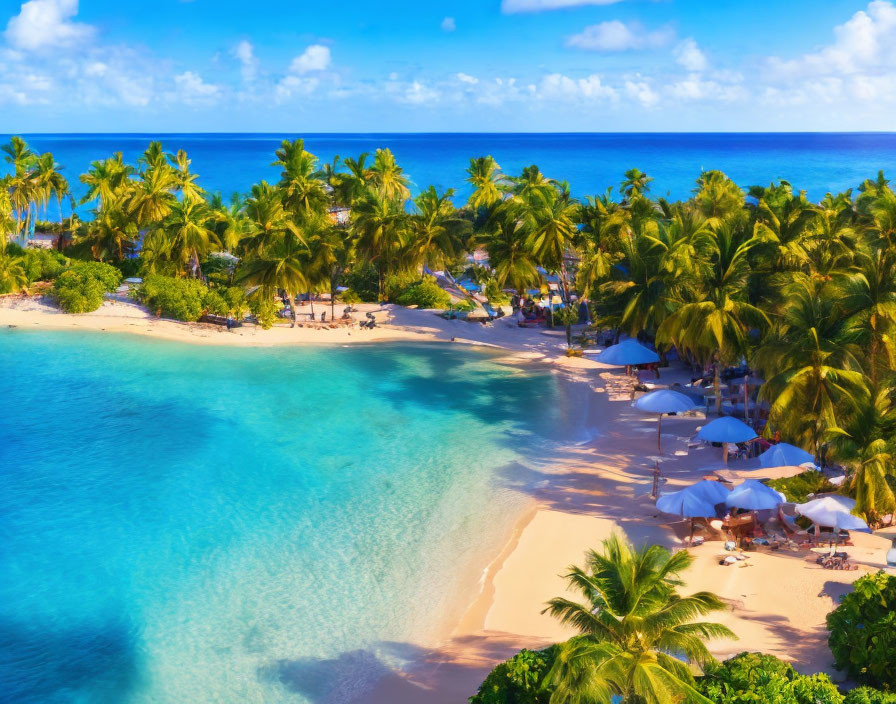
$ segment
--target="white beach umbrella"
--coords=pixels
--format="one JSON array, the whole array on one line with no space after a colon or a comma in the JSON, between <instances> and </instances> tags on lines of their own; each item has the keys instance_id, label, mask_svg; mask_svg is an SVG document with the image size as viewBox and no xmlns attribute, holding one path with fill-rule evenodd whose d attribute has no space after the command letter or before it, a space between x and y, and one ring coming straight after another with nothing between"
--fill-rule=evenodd
<instances>
[{"instance_id":1,"label":"white beach umbrella","mask_svg":"<svg viewBox=\"0 0 896 704\"><path fill-rule=\"evenodd\" d=\"M762 510L775 509L781 504L786 502L786 497L758 480L748 479L738 486L734 488L726 498L725 502L727 506L747 510Z\"/></svg>"},{"instance_id":2,"label":"white beach umbrella","mask_svg":"<svg viewBox=\"0 0 896 704\"><path fill-rule=\"evenodd\" d=\"M661 425L662 415L668 413L683 413L694 409L696 404L687 396L678 392L667 389L660 389L646 394L635 401L633 406L640 411L650 413L658 414L657 435L657 443L658 451L661 452Z\"/></svg>"},{"instance_id":3,"label":"white beach umbrella","mask_svg":"<svg viewBox=\"0 0 896 704\"><path fill-rule=\"evenodd\" d=\"M760 455L760 463L763 468L767 468L783 466L798 466L808 462L814 463L814 456L799 447L786 443L778 443L767 450Z\"/></svg>"},{"instance_id":4,"label":"white beach umbrella","mask_svg":"<svg viewBox=\"0 0 896 704\"><path fill-rule=\"evenodd\" d=\"M810 520L817 526L830 527L839 530L870 531L868 525L860 518L851 514L847 504L836 499L841 497L826 496L801 504L796 505L796 511Z\"/></svg>"},{"instance_id":5,"label":"white beach umbrella","mask_svg":"<svg viewBox=\"0 0 896 704\"><path fill-rule=\"evenodd\" d=\"M615 345L608 347L597 357L597 361L606 364L616 366L629 366L659 362L659 357L657 353L632 339L626 339Z\"/></svg>"}]
</instances>

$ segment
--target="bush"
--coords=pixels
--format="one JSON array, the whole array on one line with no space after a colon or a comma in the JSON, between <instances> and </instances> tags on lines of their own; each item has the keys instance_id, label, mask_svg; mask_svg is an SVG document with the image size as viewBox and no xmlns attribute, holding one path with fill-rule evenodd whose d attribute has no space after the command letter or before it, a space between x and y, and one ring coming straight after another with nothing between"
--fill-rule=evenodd
<instances>
[{"instance_id":1,"label":"bush","mask_svg":"<svg viewBox=\"0 0 896 704\"><path fill-rule=\"evenodd\" d=\"M342 284L353 291L358 296L361 301L368 302L376 302L379 300L378 281L378 275L375 268L371 266L357 267L344 275Z\"/></svg>"},{"instance_id":2,"label":"bush","mask_svg":"<svg viewBox=\"0 0 896 704\"><path fill-rule=\"evenodd\" d=\"M404 306L415 305L422 308L431 308L444 309L449 307L451 299L448 293L438 286L434 277L426 276L420 281L409 286L396 299L397 303Z\"/></svg>"},{"instance_id":3,"label":"bush","mask_svg":"<svg viewBox=\"0 0 896 704\"><path fill-rule=\"evenodd\" d=\"M205 301L208 291L207 287L200 281L193 279L184 279L158 275L149 275L138 290L138 296L150 309L158 315L183 321L194 322L200 318L205 308Z\"/></svg>"},{"instance_id":4,"label":"bush","mask_svg":"<svg viewBox=\"0 0 896 704\"><path fill-rule=\"evenodd\" d=\"M809 494L823 493L836 491L836 487L832 485L822 473L814 470L810 470L792 477L769 481L769 486L785 494L788 500L795 503L806 503L809 499Z\"/></svg>"},{"instance_id":5,"label":"bush","mask_svg":"<svg viewBox=\"0 0 896 704\"><path fill-rule=\"evenodd\" d=\"M264 329L270 329L273 325L277 318L277 313L283 305L279 299L275 299L273 296L264 294L262 289L258 289L254 295L249 298L248 302L250 311L254 314L260 326Z\"/></svg>"},{"instance_id":6,"label":"bush","mask_svg":"<svg viewBox=\"0 0 896 704\"><path fill-rule=\"evenodd\" d=\"M361 297L353 290L350 288L338 295L342 302L349 305L361 302Z\"/></svg>"},{"instance_id":7,"label":"bush","mask_svg":"<svg viewBox=\"0 0 896 704\"><path fill-rule=\"evenodd\" d=\"M551 687L543 687L544 677L553 665L559 646L554 645L544 650L538 651L523 650L505 662L495 667L482 683L476 695L469 699L469 704L548 704L551 694Z\"/></svg>"},{"instance_id":8,"label":"bush","mask_svg":"<svg viewBox=\"0 0 896 704\"><path fill-rule=\"evenodd\" d=\"M830 631L829 644L834 657L836 667L846 671L850 677L861 683L882 687L887 690L896 690L896 578L881 571L858 579L853 585L853 591L846 595L839 606L827 616L827 626Z\"/></svg>"},{"instance_id":9,"label":"bush","mask_svg":"<svg viewBox=\"0 0 896 704\"><path fill-rule=\"evenodd\" d=\"M22 264L29 282L54 280L62 273L68 261L66 257L57 251L42 249L27 249L24 254Z\"/></svg>"},{"instance_id":10,"label":"bush","mask_svg":"<svg viewBox=\"0 0 896 704\"><path fill-rule=\"evenodd\" d=\"M140 276L143 264L142 257L138 256L124 259L114 264L119 270L121 273L123 278L132 278Z\"/></svg>"},{"instance_id":11,"label":"bush","mask_svg":"<svg viewBox=\"0 0 896 704\"><path fill-rule=\"evenodd\" d=\"M399 297L420 281L419 273L413 272L404 272L402 273L397 273L386 276L384 280L384 292L385 300L397 302Z\"/></svg>"},{"instance_id":12,"label":"bush","mask_svg":"<svg viewBox=\"0 0 896 704\"><path fill-rule=\"evenodd\" d=\"M697 678L697 690L716 704L751 704L761 702L765 704L841 704L844 698L826 675L803 676L797 673L790 664L770 655L755 653L742 653L721 663L708 665L704 676Z\"/></svg>"},{"instance_id":13,"label":"bush","mask_svg":"<svg viewBox=\"0 0 896 704\"><path fill-rule=\"evenodd\" d=\"M208 313L220 316L227 316L230 312L230 306L223 296L216 290L208 290L203 300L204 310Z\"/></svg>"},{"instance_id":14,"label":"bush","mask_svg":"<svg viewBox=\"0 0 896 704\"><path fill-rule=\"evenodd\" d=\"M843 704L896 704L896 693L890 693L868 687L860 687L849 691L846 695Z\"/></svg>"},{"instance_id":15,"label":"bush","mask_svg":"<svg viewBox=\"0 0 896 704\"><path fill-rule=\"evenodd\" d=\"M493 306L508 304L510 300L510 296L502 290L496 279L492 278L486 282L484 292L486 297Z\"/></svg>"},{"instance_id":16,"label":"bush","mask_svg":"<svg viewBox=\"0 0 896 704\"><path fill-rule=\"evenodd\" d=\"M227 303L229 312L237 320L242 320L248 308L248 303L245 290L238 286L232 286L223 291L223 296Z\"/></svg>"},{"instance_id":17,"label":"bush","mask_svg":"<svg viewBox=\"0 0 896 704\"><path fill-rule=\"evenodd\" d=\"M105 293L113 291L118 287L121 279L120 272L113 266L96 262L79 262L59 274L54 284L53 293L61 309L68 313L84 313L96 310L102 305Z\"/></svg>"}]
</instances>

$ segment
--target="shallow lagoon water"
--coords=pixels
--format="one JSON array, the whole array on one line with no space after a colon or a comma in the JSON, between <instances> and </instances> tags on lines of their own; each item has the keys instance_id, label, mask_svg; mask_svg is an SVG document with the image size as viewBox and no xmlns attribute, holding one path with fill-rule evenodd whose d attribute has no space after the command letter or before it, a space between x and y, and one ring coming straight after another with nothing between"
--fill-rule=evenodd
<instances>
[{"instance_id":1,"label":"shallow lagoon water","mask_svg":"<svg viewBox=\"0 0 896 704\"><path fill-rule=\"evenodd\" d=\"M521 370L499 365L492 353L446 345L398 345L319 348L239 349L182 345L121 335L0 331L0 544L0 700L24 703L172 704L350 701L388 666L399 666L419 653L418 644L442 627L445 614L458 612L460 594L469 592L486 556L496 553L526 503L526 484L542 476L531 464L545 448L581 433L582 418L564 419L564 392L558 378L539 368Z\"/></svg>"}]
</instances>

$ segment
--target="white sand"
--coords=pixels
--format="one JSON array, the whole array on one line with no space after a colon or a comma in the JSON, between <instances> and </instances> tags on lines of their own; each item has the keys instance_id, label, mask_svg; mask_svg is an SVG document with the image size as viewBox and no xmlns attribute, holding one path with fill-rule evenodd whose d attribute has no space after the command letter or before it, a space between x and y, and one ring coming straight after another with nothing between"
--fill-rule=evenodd
<instances>
[{"instance_id":1,"label":"white sand","mask_svg":"<svg viewBox=\"0 0 896 704\"><path fill-rule=\"evenodd\" d=\"M512 361L548 361L584 387L600 437L590 444L561 450L545 472L548 478L534 496L533 510L522 519L513 538L489 568L481 592L469 595L467 612L445 614L444 643L415 643L422 654L418 663L407 671L393 673L359 701L387 704L426 702L436 704L461 702L471 695L492 666L523 647L542 647L572 634L541 613L547 599L565 592L564 571L614 530L622 530L636 542L655 542L675 549L682 546L688 524L657 512L650 497L656 443L655 417L641 415L630 406L630 382L619 372L610 372L592 359L566 359L564 337L516 328L514 321L498 321L487 327L480 324L444 320L431 312L392 307L360 306L359 320L367 310L375 310L380 327L372 331L353 329L326 330L279 327L267 332L250 326L229 332L217 327L158 320L133 303L108 302L98 311L85 315L65 316L43 301L0 298L0 324L32 329L100 330L143 334L192 343L261 346L289 344L338 344L404 340L438 340L493 345L509 350ZM832 671L823 619L856 577L883 567L888 541L882 537L855 535L856 545L847 549L862 569L850 572L826 571L804 557L790 553L751 554L738 566L722 567L718 563L722 543L711 541L693 550L696 565L686 576L687 590L712 590L728 601L731 609L716 617L739 634L740 641L712 643L712 650L720 658L746 649L772 653L792 661L801 672ZM686 441L705 420L701 416L665 418L663 422L662 470L667 491L723 467L720 451L712 448L687 448ZM728 469L739 475L757 465L744 461L730 463ZM687 374L665 372L661 384L683 379Z\"/></svg>"}]
</instances>

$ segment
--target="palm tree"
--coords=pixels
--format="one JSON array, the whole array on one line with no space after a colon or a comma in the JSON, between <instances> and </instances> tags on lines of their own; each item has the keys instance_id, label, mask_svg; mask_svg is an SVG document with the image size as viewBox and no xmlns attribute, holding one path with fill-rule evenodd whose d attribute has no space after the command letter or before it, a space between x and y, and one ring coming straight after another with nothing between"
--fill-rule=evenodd
<instances>
[{"instance_id":1,"label":"palm tree","mask_svg":"<svg viewBox=\"0 0 896 704\"><path fill-rule=\"evenodd\" d=\"M624 174L624 179L620 186L621 193L625 196L628 201L633 201L644 195L649 189L649 184L653 179L636 168L628 169Z\"/></svg>"},{"instance_id":2,"label":"palm tree","mask_svg":"<svg viewBox=\"0 0 896 704\"><path fill-rule=\"evenodd\" d=\"M165 218L160 227L170 242L170 256L176 263L180 274L191 269L195 276L201 276L200 260L216 248L221 248L221 243L214 231L210 229L211 214L205 202L200 200L187 199L181 202L175 202L170 214Z\"/></svg>"},{"instance_id":3,"label":"palm tree","mask_svg":"<svg viewBox=\"0 0 896 704\"><path fill-rule=\"evenodd\" d=\"M485 209L489 210L502 201L507 185L507 179L500 173L500 167L491 155L470 160L470 165L467 170L468 177L466 181L472 185L473 189L467 204L475 210Z\"/></svg>"},{"instance_id":4,"label":"palm tree","mask_svg":"<svg viewBox=\"0 0 896 704\"><path fill-rule=\"evenodd\" d=\"M110 258L120 262L124 259L126 254L132 251L136 243L139 233L137 226L133 218L119 207L109 207L99 211L94 218L89 222L85 233L75 238L75 244L88 244L92 254L97 261L102 261Z\"/></svg>"},{"instance_id":5,"label":"palm tree","mask_svg":"<svg viewBox=\"0 0 896 704\"><path fill-rule=\"evenodd\" d=\"M135 186L127 201L127 211L135 220L139 227L145 227L160 223L170 214L177 201L173 193L177 185L177 180L171 168L166 163L161 166L154 166L143 172L141 179Z\"/></svg>"},{"instance_id":6,"label":"palm tree","mask_svg":"<svg viewBox=\"0 0 896 704\"><path fill-rule=\"evenodd\" d=\"M356 250L360 258L377 268L379 295L382 300L385 296L385 277L401 267L401 255L407 243L409 218L400 201L386 196L380 190L370 192L353 207L351 226L356 238Z\"/></svg>"},{"instance_id":7,"label":"palm tree","mask_svg":"<svg viewBox=\"0 0 896 704\"><path fill-rule=\"evenodd\" d=\"M409 241L407 247L407 259L412 266L426 265L432 267L443 265L455 257L461 246L462 238L469 230L470 222L460 216L451 199L454 193L452 188L440 195L433 185L431 186L413 200L417 211L410 219Z\"/></svg>"},{"instance_id":8,"label":"palm tree","mask_svg":"<svg viewBox=\"0 0 896 704\"><path fill-rule=\"evenodd\" d=\"M81 200L81 204L97 200L100 209L108 207L129 184L129 180L134 171L133 167L124 163L122 152L116 152L112 157L101 161L93 161L88 171L80 176L80 182L88 186L88 190Z\"/></svg>"},{"instance_id":9,"label":"palm tree","mask_svg":"<svg viewBox=\"0 0 896 704\"><path fill-rule=\"evenodd\" d=\"M715 230L707 246L708 261L694 267L692 293L660 325L657 332L657 343L673 345L704 363L714 362L717 413L721 410L720 371L725 366L739 361L747 352L752 330L760 331L770 323L764 311L746 301L745 285L750 271L748 256L753 240L741 242L737 233L727 224Z\"/></svg>"},{"instance_id":10,"label":"palm tree","mask_svg":"<svg viewBox=\"0 0 896 704\"><path fill-rule=\"evenodd\" d=\"M15 257L7 251L6 243L4 241L0 247L0 294L21 292L26 290L29 282L20 257Z\"/></svg>"},{"instance_id":11,"label":"palm tree","mask_svg":"<svg viewBox=\"0 0 896 704\"><path fill-rule=\"evenodd\" d=\"M297 314L296 296L309 289L309 280L306 274L309 258L309 250L307 244L294 232L287 230L273 242L243 262L236 278L238 282L259 287L253 295L269 297L281 289L285 292L289 300L293 317L292 328L297 324Z\"/></svg>"},{"instance_id":12,"label":"palm tree","mask_svg":"<svg viewBox=\"0 0 896 704\"><path fill-rule=\"evenodd\" d=\"M370 170L370 180L373 185L385 199L401 201L406 200L410 194L407 178L403 175L403 169L399 167L390 149L377 149L375 155L374 162Z\"/></svg>"},{"instance_id":13,"label":"palm tree","mask_svg":"<svg viewBox=\"0 0 896 704\"><path fill-rule=\"evenodd\" d=\"M196 182L199 177L195 174L191 173L189 168L191 163L185 150L180 150L173 156L172 161L175 167L174 174L175 190L179 191L183 199L197 201L204 198L204 191Z\"/></svg>"},{"instance_id":14,"label":"palm tree","mask_svg":"<svg viewBox=\"0 0 896 704\"><path fill-rule=\"evenodd\" d=\"M307 217L326 210L329 200L324 181L317 177L317 157L305 150L303 140L299 139L292 142L285 140L276 152L277 159L272 165L283 167L279 185L283 192L284 203L290 211L302 217Z\"/></svg>"},{"instance_id":15,"label":"palm tree","mask_svg":"<svg viewBox=\"0 0 896 704\"><path fill-rule=\"evenodd\" d=\"M27 229L30 220L32 207L38 193L38 183L32 171L36 155L28 146L24 139L18 136L13 136L8 144L3 145L1 149L5 155L5 160L11 167L11 172L7 178L6 184L15 217L16 226L15 231L17 236L22 231L23 221Z\"/></svg>"},{"instance_id":16,"label":"palm tree","mask_svg":"<svg viewBox=\"0 0 896 704\"><path fill-rule=\"evenodd\" d=\"M542 278L537 267L537 260L531 245L530 233L521 215L520 206L512 201L507 201L495 210L484 231L479 237L477 241L485 247L498 284L503 288L510 287L516 290L521 300L525 300L527 290L531 287L539 285Z\"/></svg>"},{"instance_id":17,"label":"palm tree","mask_svg":"<svg viewBox=\"0 0 896 704\"><path fill-rule=\"evenodd\" d=\"M726 608L719 597L707 591L681 596L676 589L683 585L680 576L694 561L687 551L672 553L656 544L637 549L616 534L603 541L601 550L587 553L585 567L570 566L567 577L570 589L581 593L583 602L561 597L552 599L545 610L564 624L576 628L581 634L560 646L560 653L545 681L556 688L550 701L573 704L610 703L614 696L621 698L622 704L672 704L683 702L710 704L708 700L698 693L688 663L702 666L714 660L703 641L720 638L736 638L728 628L716 623L693 621L697 617Z\"/></svg>"},{"instance_id":18,"label":"palm tree","mask_svg":"<svg viewBox=\"0 0 896 704\"><path fill-rule=\"evenodd\" d=\"M853 470L849 487L856 497L855 513L863 515L870 520L892 512L896 507L896 496L887 481L887 476L896 476L894 469L894 452L896 446L896 409L893 402L892 389L885 386L870 386L859 394L852 413L847 416L843 425L829 428L827 436L831 443L831 456Z\"/></svg>"},{"instance_id":19,"label":"palm tree","mask_svg":"<svg viewBox=\"0 0 896 704\"><path fill-rule=\"evenodd\" d=\"M69 186L68 182L61 172L62 167L57 163L51 153L43 153L37 159L35 165L35 173L44 204L44 206L51 196L57 199L60 230L60 238L63 224L62 199L69 194Z\"/></svg>"}]
</instances>

